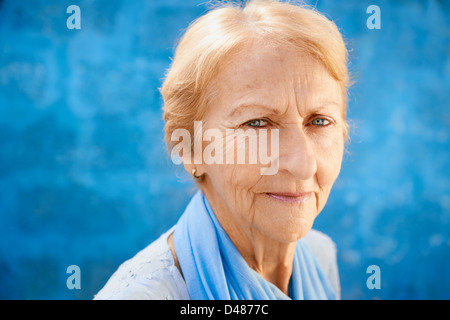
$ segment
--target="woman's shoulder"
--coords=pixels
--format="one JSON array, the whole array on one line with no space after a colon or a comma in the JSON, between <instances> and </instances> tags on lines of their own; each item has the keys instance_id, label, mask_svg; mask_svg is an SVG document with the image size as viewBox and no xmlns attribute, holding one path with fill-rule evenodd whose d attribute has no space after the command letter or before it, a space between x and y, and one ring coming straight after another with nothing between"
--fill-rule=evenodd
<instances>
[{"instance_id":1,"label":"woman's shoulder","mask_svg":"<svg viewBox=\"0 0 450 320\"><path fill-rule=\"evenodd\" d=\"M104 287L94 297L95 300L104 300L108 299L117 300L133 300L146 299L161 300L168 299L185 300L190 298L184 281L179 271L175 265L174 260L167 241L168 236L174 231L173 227L148 246L136 254L135 256L121 264L117 270L110 278Z\"/></svg>"},{"instance_id":2,"label":"woman's shoulder","mask_svg":"<svg viewBox=\"0 0 450 320\"><path fill-rule=\"evenodd\" d=\"M311 229L308 233L303 239L307 243L317 260L323 271L330 281L331 284L335 290L339 299L340 297L340 284L339 273L337 263L337 247L335 243L329 236L324 233L314 229Z\"/></svg>"},{"instance_id":3,"label":"woman's shoulder","mask_svg":"<svg viewBox=\"0 0 450 320\"><path fill-rule=\"evenodd\" d=\"M337 249L335 243L329 236L322 232L314 229L311 229L308 233L304 238L304 240L308 245L311 249L319 262L322 266L322 262L329 261L336 258L336 253Z\"/></svg>"}]
</instances>

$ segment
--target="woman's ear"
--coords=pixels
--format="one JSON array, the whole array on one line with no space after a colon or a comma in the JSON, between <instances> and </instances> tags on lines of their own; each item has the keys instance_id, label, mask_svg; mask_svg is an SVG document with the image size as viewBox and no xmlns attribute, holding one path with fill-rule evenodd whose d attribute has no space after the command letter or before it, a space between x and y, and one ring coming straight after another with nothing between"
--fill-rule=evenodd
<instances>
[{"instance_id":1,"label":"woman's ear","mask_svg":"<svg viewBox=\"0 0 450 320\"><path fill-rule=\"evenodd\" d=\"M183 162L183 165L185 169L193 178L197 180L202 178L205 173L203 165Z\"/></svg>"}]
</instances>

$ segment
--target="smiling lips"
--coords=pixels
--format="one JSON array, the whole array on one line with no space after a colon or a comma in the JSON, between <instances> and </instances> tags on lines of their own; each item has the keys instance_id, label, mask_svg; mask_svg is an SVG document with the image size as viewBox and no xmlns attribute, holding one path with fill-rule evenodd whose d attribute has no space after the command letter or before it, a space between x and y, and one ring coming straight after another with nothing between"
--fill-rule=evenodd
<instances>
[{"instance_id":1,"label":"smiling lips","mask_svg":"<svg viewBox=\"0 0 450 320\"><path fill-rule=\"evenodd\" d=\"M305 192L303 193L266 193L266 196L267 195L273 199L287 203L304 203L308 201L311 197L313 194L313 192Z\"/></svg>"}]
</instances>

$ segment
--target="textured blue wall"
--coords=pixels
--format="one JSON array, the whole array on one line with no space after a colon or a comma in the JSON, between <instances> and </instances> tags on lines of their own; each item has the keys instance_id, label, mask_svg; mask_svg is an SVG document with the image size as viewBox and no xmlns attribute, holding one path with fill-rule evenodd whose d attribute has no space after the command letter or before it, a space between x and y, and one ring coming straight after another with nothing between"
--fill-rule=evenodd
<instances>
[{"instance_id":1,"label":"textured blue wall","mask_svg":"<svg viewBox=\"0 0 450 320\"><path fill-rule=\"evenodd\" d=\"M183 0L157 1L95 0L87 1L21 1L7 0L0 3L0 299L91 299L118 266L174 224L188 202L194 187L184 173L170 162L163 141L162 103L158 90L173 51L174 43L188 23L206 11L204 1ZM350 93L349 117L353 124L351 139L341 173L325 209L316 221L316 228L331 235L338 246L338 255L344 299L450 299L450 107L450 1L334 1L318 1L317 7L336 22L347 39L352 59L350 67L356 82ZM381 9L381 30L368 30L366 7L376 3ZM71 3L81 7L81 30L66 28L67 8ZM69 290L66 286L68 265L78 265L81 269L81 290ZM368 290L366 268L374 263L381 269L381 289Z\"/></svg>"}]
</instances>

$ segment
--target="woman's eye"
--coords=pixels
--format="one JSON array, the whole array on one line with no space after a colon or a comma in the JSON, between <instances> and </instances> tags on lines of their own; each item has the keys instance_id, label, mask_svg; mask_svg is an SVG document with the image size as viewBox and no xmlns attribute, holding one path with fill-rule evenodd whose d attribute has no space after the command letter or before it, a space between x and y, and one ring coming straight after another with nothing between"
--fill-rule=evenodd
<instances>
[{"instance_id":1,"label":"woman's eye","mask_svg":"<svg viewBox=\"0 0 450 320\"><path fill-rule=\"evenodd\" d=\"M330 124L331 122L329 120L322 118L317 118L311 121L312 126L313 125L320 126L326 126Z\"/></svg>"},{"instance_id":2,"label":"woman's eye","mask_svg":"<svg viewBox=\"0 0 450 320\"><path fill-rule=\"evenodd\" d=\"M251 120L246 123L248 126L257 128L259 127L263 127L267 125L267 121L266 120L258 119L254 119L256 120Z\"/></svg>"}]
</instances>

